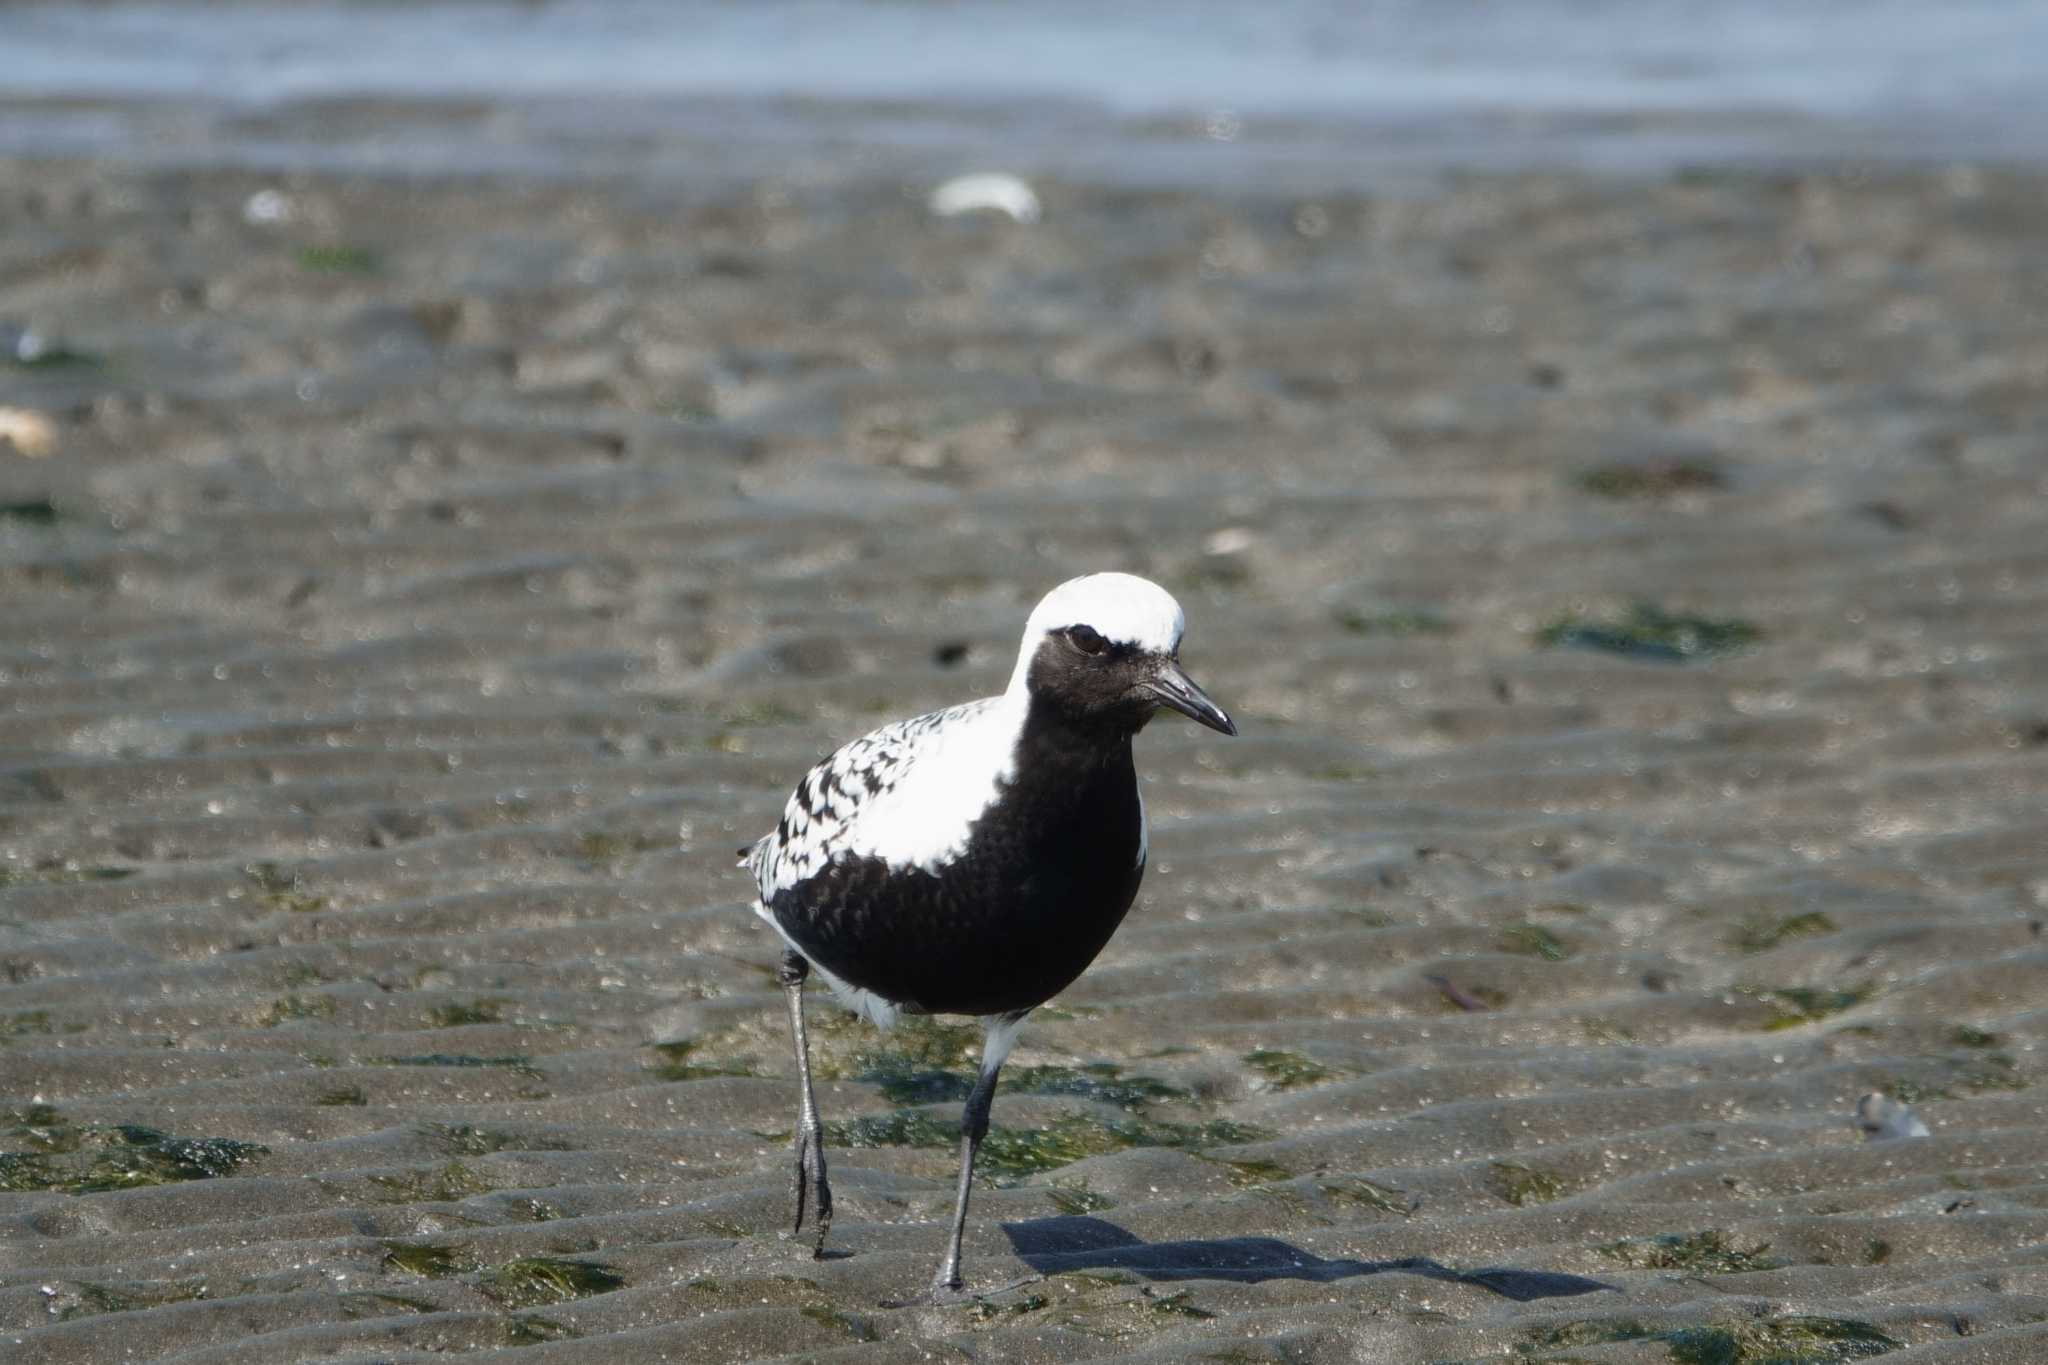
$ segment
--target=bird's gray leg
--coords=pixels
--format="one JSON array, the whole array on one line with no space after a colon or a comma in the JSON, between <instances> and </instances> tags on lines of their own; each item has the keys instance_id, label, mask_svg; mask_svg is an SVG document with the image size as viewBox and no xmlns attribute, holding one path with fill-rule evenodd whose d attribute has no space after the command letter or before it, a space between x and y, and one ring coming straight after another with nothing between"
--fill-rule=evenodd
<instances>
[{"instance_id":1,"label":"bird's gray leg","mask_svg":"<svg viewBox=\"0 0 2048 1365\"><path fill-rule=\"evenodd\" d=\"M1023 1015L994 1018L987 1022L980 1072L963 1110L961 1129L960 1166L954 1211L947 1248L933 1283L933 1296L942 1299L959 1293L963 1283L960 1271L962 1241L968 1208L974 1164L980 1145L988 1131L991 1106L1000 1068L1013 1046Z\"/></svg>"},{"instance_id":2,"label":"bird's gray leg","mask_svg":"<svg viewBox=\"0 0 2048 1365\"><path fill-rule=\"evenodd\" d=\"M967 1101L962 1123L959 1172L955 1205L947 1250L933 1282L934 1294L950 1294L961 1290L963 1282L960 1273L961 1247L970 1196L973 1167L980 1143L986 1135L992 1098L999 1068L984 1067Z\"/></svg>"},{"instance_id":3,"label":"bird's gray leg","mask_svg":"<svg viewBox=\"0 0 2048 1365\"><path fill-rule=\"evenodd\" d=\"M794 1143L796 1159L793 1177L794 1221L790 1236L797 1236L803 1228L808 1200L814 1195L814 1256L821 1256L833 1213L824 1152L822 1123L819 1116L811 1078L803 1010L803 987L810 970L806 959L793 950L785 951L776 977L784 989L795 1048L800 1086L799 1116Z\"/></svg>"}]
</instances>

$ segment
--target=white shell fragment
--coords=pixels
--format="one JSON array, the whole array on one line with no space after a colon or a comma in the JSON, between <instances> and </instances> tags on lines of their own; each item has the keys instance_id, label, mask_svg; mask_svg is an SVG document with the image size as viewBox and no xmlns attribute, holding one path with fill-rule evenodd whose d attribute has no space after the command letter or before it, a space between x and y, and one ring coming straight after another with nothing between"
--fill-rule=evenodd
<instances>
[{"instance_id":1,"label":"white shell fragment","mask_svg":"<svg viewBox=\"0 0 2048 1365\"><path fill-rule=\"evenodd\" d=\"M0 324L0 348L18 363L33 364L48 354L50 349L47 339L32 327L9 324Z\"/></svg>"},{"instance_id":2,"label":"white shell fragment","mask_svg":"<svg viewBox=\"0 0 2048 1365\"><path fill-rule=\"evenodd\" d=\"M263 225L281 223L289 220L292 216L292 203L286 195L275 189L264 189L251 194L243 205L243 218L252 225Z\"/></svg>"},{"instance_id":3,"label":"white shell fragment","mask_svg":"<svg viewBox=\"0 0 2048 1365\"><path fill-rule=\"evenodd\" d=\"M54 453L57 441L56 427L53 422L42 414L28 409L0 407L0 443L10 444L17 454L31 458L42 458Z\"/></svg>"},{"instance_id":4,"label":"white shell fragment","mask_svg":"<svg viewBox=\"0 0 2048 1365\"><path fill-rule=\"evenodd\" d=\"M928 206L934 214L949 217L980 211L1002 212L1021 224L1037 223L1042 215L1042 206L1031 186L1019 177L1006 173L974 173L953 178L938 186L929 197Z\"/></svg>"},{"instance_id":5,"label":"white shell fragment","mask_svg":"<svg viewBox=\"0 0 2048 1365\"><path fill-rule=\"evenodd\" d=\"M1858 1124L1869 1140L1879 1140L1930 1137L1930 1129L1909 1105L1878 1092L1873 1092L1860 1097L1856 1111Z\"/></svg>"}]
</instances>

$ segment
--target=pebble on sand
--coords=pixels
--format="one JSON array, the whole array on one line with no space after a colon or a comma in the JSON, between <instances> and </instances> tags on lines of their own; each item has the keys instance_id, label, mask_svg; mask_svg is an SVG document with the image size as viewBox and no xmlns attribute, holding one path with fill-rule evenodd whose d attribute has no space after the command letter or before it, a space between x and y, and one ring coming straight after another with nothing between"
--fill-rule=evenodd
<instances>
[{"instance_id":1,"label":"pebble on sand","mask_svg":"<svg viewBox=\"0 0 2048 1365\"><path fill-rule=\"evenodd\" d=\"M1856 1110L1858 1124L1869 1140L1931 1137L1930 1129L1911 1106L1878 1092L1871 1092L1860 1098Z\"/></svg>"}]
</instances>

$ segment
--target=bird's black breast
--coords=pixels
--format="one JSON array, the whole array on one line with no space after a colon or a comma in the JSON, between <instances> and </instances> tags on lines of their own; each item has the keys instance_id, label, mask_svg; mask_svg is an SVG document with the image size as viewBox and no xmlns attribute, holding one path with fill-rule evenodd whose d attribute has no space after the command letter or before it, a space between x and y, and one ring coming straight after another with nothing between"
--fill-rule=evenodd
<instances>
[{"instance_id":1,"label":"bird's black breast","mask_svg":"<svg viewBox=\"0 0 2048 1365\"><path fill-rule=\"evenodd\" d=\"M778 923L808 957L831 973L900 1005L932 1013L995 1014L1034 1008L1070 985L1105 945L1133 902L1144 869L1139 859L1143 820L1129 738L1048 734L1027 724L1017 755L1016 774L974 826L961 856L932 868L893 867L874 857L838 854L806 880L775 895L769 906Z\"/></svg>"}]
</instances>

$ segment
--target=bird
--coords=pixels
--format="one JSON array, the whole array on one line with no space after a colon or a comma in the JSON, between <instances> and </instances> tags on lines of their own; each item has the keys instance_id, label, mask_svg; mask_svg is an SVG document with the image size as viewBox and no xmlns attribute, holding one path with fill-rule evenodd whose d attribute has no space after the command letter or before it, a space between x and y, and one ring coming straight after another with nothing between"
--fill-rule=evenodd
<instances>
[{"instance_id":1,"label":"bird","mask_svg":"<svg viewBox=\"0 0 2048 1365\"><path fill-rule=\"evenodd\" d=\"M800 1085L794 1149L792 1237L801 1237L809 1205L815 1256L823 1256L832 1212L821 1119L810 1077L803 986L814 971L841 1003L885 1030L905 1014L962 1015L980 1020L984 1046L961 1120L958 1179L950 1230L928 1297L942 1303L962 1294L961 1247L976 1156L986 1134L998 1075L1028 1014L1074 982L1108 942L1136 898L1149 853L1146 813L1133 759L1133 739L1163 707L1229 736L1237 725L1178 662L1185 615L1169 591L1139 576L1109 572L1072 578L1048 592L1029 615L1007 687L1001 694L887 725L832 752L797 783L774 830L739 853L759 892L753 908L784 944L776 977L784 993Z\"/></svg>"}]
</instances>

